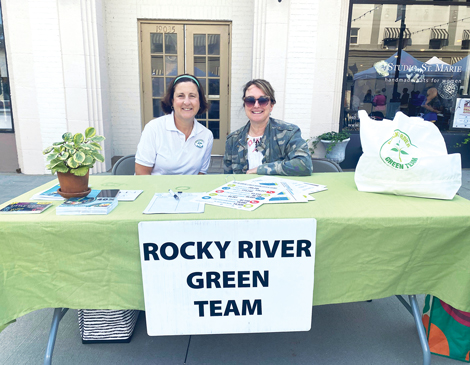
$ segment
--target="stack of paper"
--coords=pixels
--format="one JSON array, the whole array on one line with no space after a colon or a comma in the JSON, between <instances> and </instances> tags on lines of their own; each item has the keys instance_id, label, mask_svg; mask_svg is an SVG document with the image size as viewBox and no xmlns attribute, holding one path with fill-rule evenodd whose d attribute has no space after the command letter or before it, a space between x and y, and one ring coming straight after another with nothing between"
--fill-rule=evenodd
<instances>
[{"instance_id":1,"label":"stack of paper","mask_svg":"<svg viewBox=\"0 0 470 365\"><path fill-rule=\"evenodd\" d=\"M315 199L308 194L320 191L326 190L326 186L309 183L272 176L264 176L246 181L232 181L221 186L203 195L194 201L202 202L213 205L250 211L254 210L263 204L282 203L304 203Z\"/></svg>"},{"instance_id":2,"label":"stack of paper","mask_svg":"<svg viewBox=\"0 0 470 365\"><path fill-rule=\"evenodd\" d=\"M99 197L95 198L87 196L82 198L72 198L68 199L63 203L56 208L56 215L77 215L100 214L107 214L113 210L118 204L117 198Z\"/></svg>"}]
</instances>

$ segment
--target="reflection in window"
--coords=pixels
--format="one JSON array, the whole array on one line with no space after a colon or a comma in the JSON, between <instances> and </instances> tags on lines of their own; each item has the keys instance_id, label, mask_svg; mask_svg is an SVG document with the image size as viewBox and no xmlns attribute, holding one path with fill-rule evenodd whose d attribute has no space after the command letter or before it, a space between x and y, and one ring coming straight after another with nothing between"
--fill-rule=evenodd
<instances>
[{"instance_id":1,"label":"reflection in window","mask_svg":"<svg viewBox=\"0 0 470 365\"><path fill-rule=\"evenodd\" d=\"M157 118L164 115L163 109L161 107L161 99L153 99L153 117L156 118Z\"/></svg>"},{"instance_id":2,"label":"reflection in window","mask_svg":"<svg viewBox=\"0 0 470 365\"><path fill-rule=\"evenodd\" d=\"M5 42L3 26L3 20L1 11L0 7L0 132L13 132L13 125L11 112L10 95L9 79L7 67L5 46Z\"/></svg>"},{"instance_id":3,"label":"reflection in window","mask_svg":"<svg viewBox=\"0 0 470 365\"><path fill-rule=\"evenodd\" d=\"M214 139L219 139L220 137L220 122L218 121L209 121L209 125L208 129L209 129L212 131Z\"/></svg>"},{"instance_id":4,"label":"reflection in window","mask_svg":"<svg viewBox=\"0 0 470 365\"><path fill-rule=\"evenodd\" d=\"M421 5L416 2L406 7L404 20L395 22L398 11L399 4L378 4L374 2L366 3L353 0L350 29L350 47L347 56L343 127L349 130L359 130L358 110L364 110L372 117L379 120L384 118L393 119L396 112L400 111L410 116L420 116L429 121L433 121L440 130L446 131L455 128L454 117L457 99L469 99L470 61L469 53L470 45L470 6L460 2L453 2L453 7ZM425 103L434 105L434 115L428 115L429 108L424 108ZM358 38L358 29L362 31Z\"/></svg>"},{"instance_id":5,"label":"reflection in window","mask_svg":"<svg viewBox=\"0 0 470 365\"><path fill-rule=\"evenodd\" d=\"M358 36L359 28L351 28L350 35L350 44L357 44L358 42Z\"/></svg>"},{"instance_id":6,"label":"reflection in window","mask_svg":"<svg viewBox=\"0 0 470 365\"><path fill-rule=\"evenodd\" d=\"M220 111L219 104L221 102L214 100L212 100L210 104L209 115L209 119L219 119L219 109Z\"/></svg>"}]
</instances>

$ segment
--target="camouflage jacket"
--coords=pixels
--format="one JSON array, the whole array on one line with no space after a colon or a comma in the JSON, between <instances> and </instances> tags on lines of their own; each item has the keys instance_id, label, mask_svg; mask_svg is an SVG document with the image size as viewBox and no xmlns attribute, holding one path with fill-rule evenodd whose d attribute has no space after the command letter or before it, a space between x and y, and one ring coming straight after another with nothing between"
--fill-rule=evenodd
<instances>
[{"instance_id":1,"label":"camouflage jacket","mask_svg":"<svg viewBox=\"0 0 470 365\"><path fill-rule=\"evenodd\" d=\"M301 137L301 130L295 125L271 118L270 118L263 135L257 148L264 156L261 164L257 169L257 174L264 175L282 175L299 176L310 175L312 171L312 165L311 156L307 144ZM228 135L225 148L224 163L224 173L229 174L245 174L248 169L247 146L247 137L250 127L250 121L244 127Z\"/></svg>"}]
</instances>

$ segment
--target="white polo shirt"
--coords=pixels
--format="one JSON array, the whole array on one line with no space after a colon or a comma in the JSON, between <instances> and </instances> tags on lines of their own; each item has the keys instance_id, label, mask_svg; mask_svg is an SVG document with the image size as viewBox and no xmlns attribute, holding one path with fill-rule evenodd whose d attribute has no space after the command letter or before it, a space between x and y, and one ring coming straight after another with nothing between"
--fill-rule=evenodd
<instances>
[{"instance_id":1,"label":"white polo shirt","mask_svg":"<svg viewBox=\"0 0 470 365\"><path fill-rule=\"evenodd\" d=\"M211 131L195 120L193 129L188 139L186 141L184 133L178 130L175 125L173 113L152 120L145 127L142 133L140 141L138 145L135 160L138 164L149 167L153 167L151 175L180 175L206 173L210 164L210 158L213 142L213 135Z\"/></svg>"}]
</instances>

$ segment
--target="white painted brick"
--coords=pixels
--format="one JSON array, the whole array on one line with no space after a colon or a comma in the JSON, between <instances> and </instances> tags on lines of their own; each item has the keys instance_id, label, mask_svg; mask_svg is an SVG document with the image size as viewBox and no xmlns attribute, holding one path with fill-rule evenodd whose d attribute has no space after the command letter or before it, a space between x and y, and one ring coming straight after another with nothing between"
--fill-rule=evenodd
<instances>
[{"instance_id":1,"label":"white painted brick","mask_svg":"<svg viewBox=\"0 0 470 365\"><path fill-rule=\"evenodd\" d=\"M97 19L90 19L90 12L83 13L79 2L48 0L3 0L5 27L15 31L11 38L14 43L11 47L10 61L18 60L11 68L12 88L17 105L15 118L18 133L23 133L22 123L28 125L27 119L39 121L43 145L57 138L58 131L62 132L69 126L85 128L88 117L103 119L103 127L109 137L106 143L107 154L123 155L134 153L141 134L141 101L139 75L138 19L170 19L194 21L227 20L232 21L231 50L230 131L245 125L247 119L242 106L241 96L243 85L254 76L253 46L255 6L257 2L250 0L163 0L97 0ZM261 25L265 36L261 61L264 75L275 87L278 101L272 115L299 125L305 136L320 128L337 125L334 120L341 92L341 66L344 61L344 36L333 32L338 28L341 34L345 34L344 8L348 0L332 0L328 2L317 0L285 0L281 3L271 1L266 3L265 23ZM84 31L89 31L89 21L99 25L98 37L84 43ZM20 71L27 66L27 72Z\"/></svg>"}]
</instances>

